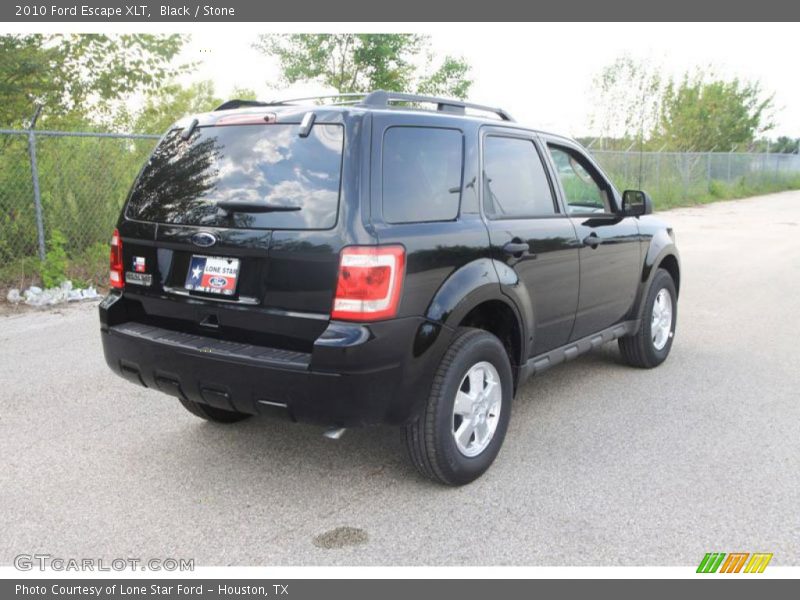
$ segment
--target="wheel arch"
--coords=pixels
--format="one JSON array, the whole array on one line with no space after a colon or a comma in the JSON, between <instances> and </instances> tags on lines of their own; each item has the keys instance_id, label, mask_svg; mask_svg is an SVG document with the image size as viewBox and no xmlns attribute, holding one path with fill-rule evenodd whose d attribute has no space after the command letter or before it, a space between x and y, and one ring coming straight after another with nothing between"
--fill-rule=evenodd
<instances>
[{"instance_id":1,"label":"wheel arch","mask_svg":"<svg viewBox=\"0 0 800 600\"><path fill-rule=\"evenodd\" d=\"M643 261L638 291L629 318L640 318L643 302L653 278L660 267L668 271L675 282L676 294L680 287L680 259L670 228L664 228L656 231L650 240Z\"/></svg>"},{"instance_id":2,"label":"wheel arch","mask_svg":"<svg viewBox=\"0 0 800 600\"><path fill-rule=\"evenodd\" d=\"M524 336L519 318L516 312L507 301L496 299L483 301L471 309L460 321L459 327L470 327L483 330L493 334L500 340L506 350L513 371L516 372L523 361L523 344Z\"/></svg>"},{"instance_id":3,"label":"wheel arch","mask_svg":"<svg viewBox=\"0 0 800 600\"><path fill-rule=\"evenodd\" d=\"M676 295L678 297L680 290L680 265L677 256L671 253L667 253L658 263L655 270L662 268L668 272L672 278L675 285Z\"/></svg>"},{"instance_id":4,"label":"wheel arch","mask_svg":"<svg viewBox=\"0 0 800 600\"><path fill-rule=\"evenodd\" d=\"M516 306L502 291L497 273L496 267L491 259L483 258L472 262L455 271L440 287L429 305L425 316L427 320L440 323L445 326L454 335L458 327L467 326L485 330L497 336L505 346L514 372L522 364L525 350L525 328L523 320Z\"/></svg>"}]
</instances>

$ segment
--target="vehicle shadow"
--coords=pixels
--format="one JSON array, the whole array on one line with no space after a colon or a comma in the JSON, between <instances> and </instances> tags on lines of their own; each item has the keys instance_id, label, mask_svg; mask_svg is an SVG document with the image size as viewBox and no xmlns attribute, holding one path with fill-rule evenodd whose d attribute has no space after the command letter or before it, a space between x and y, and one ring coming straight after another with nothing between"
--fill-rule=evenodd
<instances>
[{"instance_id":1,"label":"vehicle shadow","mask_svg":"<svg viewBox=\"0 0 800 600\"><path fill-rule=\"evenodd\" d=\"M205 469L211 469L224 478L278 480L284 483L290 479L313 479L319 483L337 479L348 481L363 479L405 478L414 473L407 461L402 428L385 426L350 429L337 441L323 437L324 427L265 417L256 416L235 424L218 424L193 419L187 421L180 437L172 442L168 439L164 440L167 445L174 443L180 450L160 449L178 457L184 468L193 469L200 465Z\"/></svg>"},{"instance_id":2,"label":"vehicle shadow","mask_svg":"<svg viewBox=\"0 0 800 600\"><path fill-rule=\"evenodd\" d=\"M199 468L215 470L220 477L230 480L232 473L238 479L314 479L317 484L339 480L343 483L367 479L377 481L413 481L426 486L428 482L416 474L407 457L402 427L382 426L348 429L338 441L322 437L326 427L257 416L235 424L219 424L200 421L187 415L185 425L177 438L167 437L161 440L167 446L160 449L183 463L182 468L192 471ZM616 347L608 345L544 373L527 381L516 394L513 419L535 419L537 407L545 401L548 406L575 399L577 387L589 377L600 376L616 367L627 370ZM176 402L174 411L182 410Z\"/></svg>"}]
</instances>

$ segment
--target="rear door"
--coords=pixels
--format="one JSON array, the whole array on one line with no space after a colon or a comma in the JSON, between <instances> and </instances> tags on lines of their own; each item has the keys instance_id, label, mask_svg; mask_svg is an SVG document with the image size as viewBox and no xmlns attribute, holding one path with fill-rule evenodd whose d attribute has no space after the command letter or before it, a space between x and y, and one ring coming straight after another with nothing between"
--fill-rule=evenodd
<instances>
[{"instance_id":1,"label":"rear door","mask_svg":"<svg viewBox=\"0 0 800 600\"><path fill-rule=\"evenodd\" d=\"M528 323L535 324L528 343L530 358L566 343L573 326L578 300L579 271L577 239L572 223L561 210L556 198L554 185L543 161L543 150L534 134L512 129L486 128L482 136L482 204L488 225L493 252L496 259L503 262L515 275L510 278L500 274L505 292L516 300Z\"/></svg>"},{"instance_id":2,"label":"rear door","mask_svg":"<svg viewBox=\"0 0 800 600\"><path fill-rule=\"evenodd\" d=\"M386 112L373 113L371 176L371 220L381 244L402 244L406 251L406 271L398 317L424 315L441 286L452 274L465 265L489 256L488 234L479 212L476 184L478 167L477 144L473 141L477 136L477 127L467 119L418 112Z\"/></svg>"},{"instance_id":3,"label":"rear door","mask_svg":"<svg viewBox=\"0 0 800 600\"><path fill-rule=\"evenodd\" d=\"M354 194L356 190L343 190L343 159L347 133L342 119L315 123L307 136L299 135L299 122L266 122L263 118L255 123L195 127L188 139L177 129L168 133L142 171L130 195L120 227L126 271L126 296L140 300L143 318L162 325L232 340L308 351L328 322L343 237L339 211L343 193Z\"/></svg>"},{"instance_id":4,"label":"rear door","mask_svg":"<svg viewBox=\"0 0 800 600\"><path fill-rule=\"evenodd\" d=\"M641 269L639 234L637 219L620 215L618 194L593 161L575 145L563 140L552 138L547 140L547 146L569 216L573 223L580 243L580 295L574 329L570 339L579 339L611 326L624 319L632 307L638 286Z\"/></svg>"}]
</instances>

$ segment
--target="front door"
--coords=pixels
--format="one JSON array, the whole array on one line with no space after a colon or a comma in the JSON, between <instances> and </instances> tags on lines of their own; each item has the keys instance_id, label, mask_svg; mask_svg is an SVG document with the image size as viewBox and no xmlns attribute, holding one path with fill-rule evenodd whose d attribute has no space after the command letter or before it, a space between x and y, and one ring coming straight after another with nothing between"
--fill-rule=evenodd
<instances>
[{"instance_id":1,"label":"front door","mask_svg":"<svg viewBox=\"0 0 800 600\"><path fill-rule=\"evenodd\" d=\"M590 158L576 146L560 141L548 140L547 146L559 181L564 202L580 243L580 292L577 312L571 340L579 339L613 325L625 318L633 305L641 271L640 245L637 219L621 215L619 197L613 187Z\"/></svg>"}]
</instances>

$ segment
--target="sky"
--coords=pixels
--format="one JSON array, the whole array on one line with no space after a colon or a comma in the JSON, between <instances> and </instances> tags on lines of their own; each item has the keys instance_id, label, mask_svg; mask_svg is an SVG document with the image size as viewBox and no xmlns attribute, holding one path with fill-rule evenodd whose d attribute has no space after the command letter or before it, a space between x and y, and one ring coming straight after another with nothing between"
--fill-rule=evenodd
<instances>
[{"instance_id":1,"label":"sky","mask_svg":"<svg viewBox=\"0 0 800 600\"><path fill-rule=\"evenodd\" d=\"M570 136L596 135L589 124L592 111L592 80L604 67L623 55L658 66L664 73L677 76L700 67L711 67L720 75L760 81L764 90L775 94L775 128L768 135L800 137L800 79L797 75L797 61L800 50L800 25L792 23L764 24L603 24L599 23L533 24L342 24L315 26L300 24L285 27L275 24L216 25L211 35L205 31L187 30L193 37L180 58L199 62L198 69L184 81L211 79L219 95L227 98L236 86L254 89L260 98L269 99L327 91L316 85L296 86L292 89L273 89L267 85L278 81L278 63L251 48L259 33L287 31L334 31L413 32L430 34L434 56L461 55L471 64L474 82L469 100L507 109L520 123Z\"/></svg>"}]
</instances>

